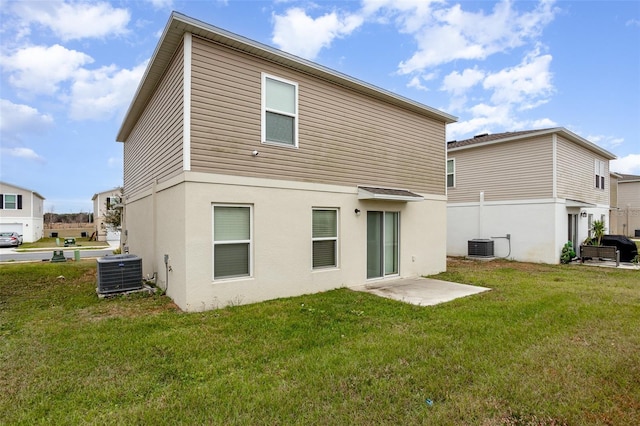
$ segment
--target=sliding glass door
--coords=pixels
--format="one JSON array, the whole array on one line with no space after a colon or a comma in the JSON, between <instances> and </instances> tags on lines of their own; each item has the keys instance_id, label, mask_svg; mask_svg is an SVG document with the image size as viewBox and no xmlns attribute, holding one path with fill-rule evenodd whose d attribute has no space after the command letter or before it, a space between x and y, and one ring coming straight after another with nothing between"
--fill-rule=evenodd
<instances>
[{"instance_id":1,"label":"sliding glass door","mask_svg":"<svg viewBox=\"0 0 640 426\"><path fill-rule=\"evenodd\" d=\"M367 214L367 278L378 278L390 275L396 275L399 271L399 212L392 212L370 211Z\"/></svg>"}]
</instances>

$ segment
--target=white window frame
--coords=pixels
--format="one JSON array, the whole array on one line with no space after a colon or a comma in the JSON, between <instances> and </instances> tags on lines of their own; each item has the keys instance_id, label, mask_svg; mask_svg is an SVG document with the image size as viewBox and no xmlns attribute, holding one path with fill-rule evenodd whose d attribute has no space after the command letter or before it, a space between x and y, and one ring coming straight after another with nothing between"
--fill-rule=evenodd
<instances>
[{"instance_id":1,"label":"white window frame","mask_svg":"<svg viewBox=\"0 0 640 426\"><path fill-rule=\"evenodd\" d=\"M18 210L18 194L5 194L7 193L3 194L3 209L8 210ZM14 197L14 202L13 200L14 207L7 207L7 199L6 201L7 196L10 196Z\"/></svg>"},{"instance_id":2,"label":"white window frame","mask_svg":"<svg viewBox=\"0 0 640 426\"><path fill-rule=\"evenodd\" d=\"M595 184L595 188L603 190L605 189L605 162L601 160L595 159L594 168L596 181Z\"/></svg>"},{"instance_id":3,"label":"white window frame","mask_svg":"<svg viewBox=\"0 0 640 426\"><path fill-rule=\"evenodd\" d=\"M212 281L217 282L224 281L248 279L253 277L253 237L254 233L253 226L253 206L249 204L232 204L216 203L212 205L211 214L212 223L211 233L212 239L212 251L211 258L212 262L211 267ZM236 207L249 208L249 240L229 240L216 242L215 237L215 207ZM248 263L248 275L223 277L215 278L215 245L237 244L248 243L248 252L249 256Z\"/></svg>"},{"instance_id":4,"label":"white window frame","mask_svg":"<svg viewBox=\"0 0 640 426\"><path fill-rule=\"evenodd\" d=\"M264 144L274 145L282 147L294 148L298 148L298 83L278 77L266 73L262 73L262 93L261 116L261 142ZM275 80L287 84L294 86L294 113L285 112L267 108L267 79ZM292 117L294 122L293 137L293 144L291 144L275 141L268 141L266 135L267 131L266 124L266 120L267 112L271 112Z\"/></svg>"},{"instance_id":5,"label":"white window frame","mask_svg":"<svg viewBox=\"0 0 640 426\"><path fill-rule=\"evenodd\" d=\"M311 267L313 271L319 271L339 268L340 262L339 263L340 255L339 243L340 227L340 212L339 208L335 208L314 207L312 210L311 249ZM336 218L336 233L335 237L313 237L313 211L334 211ZM335 241L335 254L334 265L327 266L313 267L313 243L317 241Z\"/></svg>"},{"instance_id":6,"label":"white window frame","mask_svg":"<svg viewBox=\"0 0 640 426\"><path fill-rule=\"evenodd\" d=\"M455 172L455 158L450 158L452 159L447 159L446 168L446 182L447 188L455 188L456 181ZM453 167L453 171L450 173L448 171L448 166L449 162L452 162ZM450 174L452 176L452 184L453 185L449 186L449 180L448 178Z\"/></svg>"}]
</instances>

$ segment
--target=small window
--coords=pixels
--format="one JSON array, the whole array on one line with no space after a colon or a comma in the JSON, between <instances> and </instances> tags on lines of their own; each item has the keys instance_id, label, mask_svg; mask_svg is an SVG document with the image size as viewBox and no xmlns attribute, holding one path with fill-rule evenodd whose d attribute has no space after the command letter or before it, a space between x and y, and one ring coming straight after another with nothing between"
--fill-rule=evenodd
<instances>
[{"instance_id":1,"label":"small window","mask_svg":"<svg viewBox=\"0 0 640 426\"><path fill-rule=\"evenodd\" d=\"M450 159L448 160L447 161L447 187L454 187L455 185L455 161L454 159Z\"/></svg>"},{"instance_id":2,"label":"small window","mask_svg":"<svg viewBox=\"0 0 640 426\"><path fill-rule=\"evenodd\" d=\"M600 160L595 160L595 188L604 189L605 189L605 162Z\"/></svg>"},{"instance_id":3,"label":"small window","mask_svg":"<svg viewBox=\"0 0 640 426\"><path fill-rule=\"evenodd\" d=\"M220 279L251 276L252 231L251 226L251 208L247 206L238 206L216 205L213 208L213 261L214 269L213 274L214 280Z\"/></svg>"},{"instance_id":4,"label":"small window","mask_svg":"<svg viewBox=\"0 0 640 426\"><path fill-rule=\"evenodd\" d=\"M337 209L314 209L312 223L312 261L314 269L320 268L337 267L338 237L338 232Z\"/></svg>"},{"instance_id":5,"label":"small window","mask_svg":"<svg viewBox=\"0 0 640 426\"><path fill-rule=\"evenodd\" d=\"M294 147L298 147L298 119L297 115L298 91L298 84L292 82L263 74L262 81L262 141L265 143L271 143Z\"/></svg>"}]
</instances>

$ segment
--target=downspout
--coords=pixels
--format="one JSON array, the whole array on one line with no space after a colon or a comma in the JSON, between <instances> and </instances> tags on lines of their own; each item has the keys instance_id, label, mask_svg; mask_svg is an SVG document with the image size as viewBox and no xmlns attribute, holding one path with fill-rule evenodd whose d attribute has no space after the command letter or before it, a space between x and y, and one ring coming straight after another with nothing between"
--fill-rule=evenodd
<instances>
[{"instance_id":1,"label":"downspout","mask_svg":"<svg viewBox=\"0 0 640 426\"><path fill-rule=\"evenodd\" d=\"M479 204L478 225L478 238L483 238L483 220L484 198L484 191L481 191L479 195Z\"/></svg>"}]
</instances>

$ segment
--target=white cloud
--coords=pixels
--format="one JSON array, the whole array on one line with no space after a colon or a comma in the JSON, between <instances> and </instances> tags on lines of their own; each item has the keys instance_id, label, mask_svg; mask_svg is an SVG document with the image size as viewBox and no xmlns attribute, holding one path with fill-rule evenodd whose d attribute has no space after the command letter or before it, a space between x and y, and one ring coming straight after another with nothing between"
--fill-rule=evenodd
<instances>
[{"instance_id":1,"label":"white cloud","mask_svg":"<svg viewBox=\"0 0 640 426\"><path fill-rule=\"evenodd\" d=\"M447 126L447 139L467 138L477 134L537 129L553 127L557 127L557 123L548 118L534 119L520 119L514 113L512 105L508 104L492 105L482 103L469 108L471 118L467 120L462 120Z\"/></svg>"},{"instance_id":2,"label":"white cloud","mask_svg":"<svg viewBox=\"0 0 640 426\"><path fill-rule=\"evenodd\" d=\"M425 91L429 91L429 88L422 82L427 82L435 79L437 75L434 73L428 73L430 74L425 74L413 76L409 83L408 82L407 87L410 87Z\"/></svg>"},{"instance_id":3,"label":"white cloud","mask_svg":"<svg viewBox=\"0 0 640 426\"><path fill-rule=\"evenodd\" d=\"M17 104L5 99L0 99L0 131L4 139L13 139L12 135L30 133L36 133L44 130L52 125L54 121L51 115L41 113L36 109L27 105L21 104Z\"/></svg>"},{"instance_id":4,"label":"white cloud","mask_svg":"<svg viewBox=\"0 0 640 426\"><path fill-rule=\"evenodd\" d=\"M394 0L363 0L363 14L368 17L374 17L378 22L385 23L393 19L400 28L402 32L409 33L414 33L432 21L432 4L446 3L446 0L404 0L400 1Z\"/></svg>"},{"instance_id":5,"label":"white cloud","mask_svg":"<svg viewBox=\"0 0 640 426\"><path fill-rule=\"evenodd\" d=\"M496 73L488 75L484 81L483 87L488 90L493 90L491 101L496 104L505 103L524 103L519 107L522 109L529 109L540 104L540 99L550 95L553 91L553 86L551 81L552 75L550 71L551 55L540 55L538 48L528 55L518 66L504 69Z\"/></svg>"},{"instance_id":6,"label":"white cloud","mask_svg":"<svg viewBox=\"0 0 640 426\"><path fill-rule=\"evenodd\" d=\"M633 26L640 27L640 20L635 18L627 21L625 25L628 26Z\"/></svg>"},{"instance_id":7,"label":"white cloud","mask_svg":"<svg viewBox=\"0 0 640 426\"><path fill-rule=\"evenodd\" d=\"M86 38L103 38L109 36L127 34L127 26L131 17L128 9L114 8L110 3L104 2L97 3L50 1L22 1L13 3L13 9L25 23L34 23L49 28L53 33L64 41Z\"/></svg>"},{"instance_id":8,"label":"white cloud","mask_svg":"<svg viewBox=\"0 0 640 426\"><path fill-rule=\"evenodd\" d=\"M107 120L124 111L132 99L148 63L145 62L131 69L119 69L113 65L94 70L79 69L71 86L70 99L70 117L77 120Z\"/></svg>"},{"instance_id":9,"label":"white cloud","mask_svg":"<svg viewBox=\"0 0 640 426\"><path fill-rule=\"evenodd\" d=\"M45 162L44 158L37 154L36 152L29 148L19 147L15 147L13 148L2 148L1 152L5 155L12 157L20 158L40 162Z\"/></svg>"},{"instance_id":10,"label":"white cloud","mask_svg":"<svg viewBox=\"0 0 640 426\"><path fill-rule=\"evenodd\" d=\"M329 47L334 39L346 36L359 27L363 22L363 18L357 15L350 15L340 16L335 12L329 13L314 19L303 10L299 8L291 8L286 11L285 15L274 15L274 29L272 40L280 49L307 59L314 59L322 48Z\"/></svg>"},{"instance_id":11,"label":"white cloud","mask_svg":"<svg viewBox=\"0 0 640 426\"><path fill-rule=\"evenodd\" d=\"M9 74L9 82L14 86L29 92L52 95L58 91L61 82L71 79L81 66L93 62L92 58L84 53L68 49L57 44L49 47L39 46L25 47L8 56L2 56L2 66Z\"/></svg>"},{"instance_id":12,"label":"white cloud","mask_svg":"<svg viewBox=\"0 0 640 426\"><path fill-rule=\"evenodd\" d=\"M158 9L169 9L173 7L173 0L145 0L149 3L155 8Z\"/></svg>"},{"instance_id":13,"label":"white cloud","mask_svg":"<svg viewBox=\"0 0 640 426\"><path fill-rule=\"evenodd\" d=\"M547 24L553 20L556 10L552 7L553 1L542 0L531 12L520 12L514 9L511 1L505 0L496 4L491 14L463 11L459 3L453 6L434 9L420 20L423 25L407 24L411 19L405 15L411 11L392 3L385 3L385 7L392 8L402 17L403 23L402 30L413 34L419 47L410 59L399 63L399 72L406 75L460 59L473 60L483 60L493 54L521 46L530 40L536 38Z\"/></svg>"},{"instance_id":14,"label":"white cloud","mask_svg":"<svg viewBox=\"0 0 640 426\"><path fill-rule=\"evenodd\" d=\"M625 156L611 161L610 170L616 172L625 174L629 174L640 175L640 154L629 154Z\"/></svg>"},{"instance_id":15,"label":"white cloud","mask_svg":"<svg viewBox=\"0 0 640 426\"><path fill-rule=\"evenodd\" d=\"M478 70L477 67L472 69L466 69L461 73L454 71L452 72L443 79L442 89L456 95L460 95L483 80L485 76L485 72Z\"/></svg>"},{"instance_id":16,"label":"white cloud","mask_svg":"<svg viewBox=\"0 0 640 426\"><path fill-rule=\"evenodd\" d=\"M617 137L604 135L587 135L586 139L606 149L611 149L615 148L619 146L624 142L624 138Z\"/></svg>"}]
</instances>

